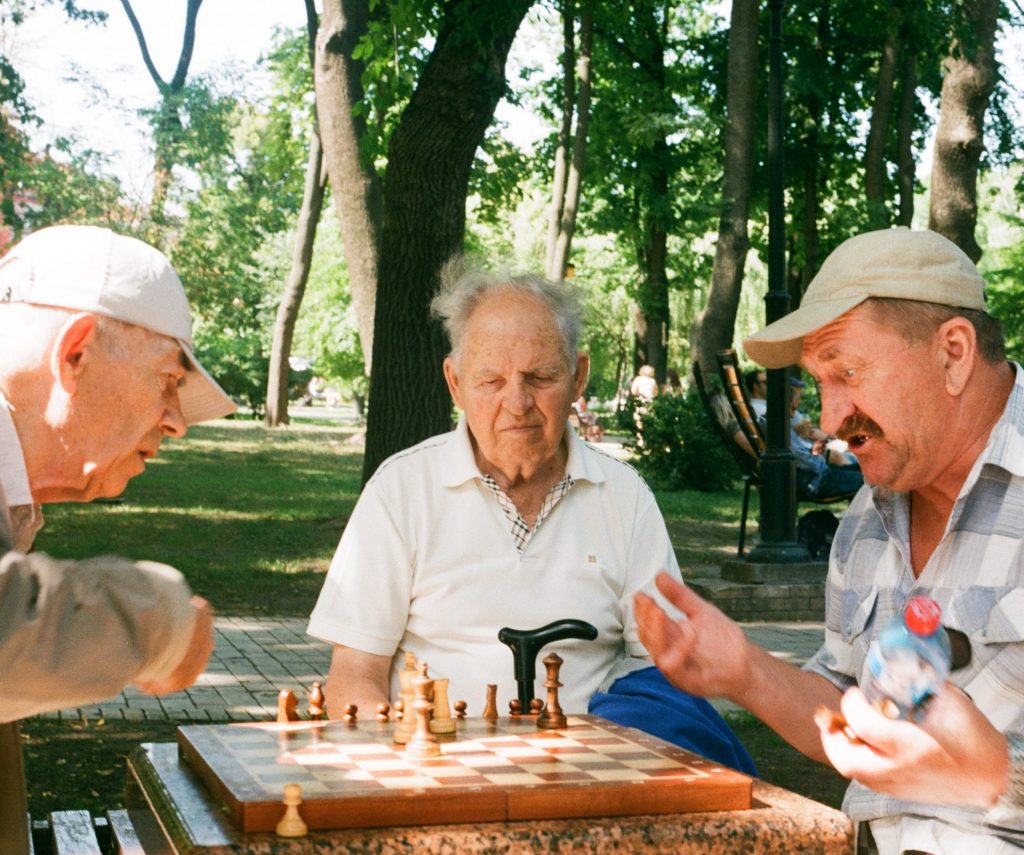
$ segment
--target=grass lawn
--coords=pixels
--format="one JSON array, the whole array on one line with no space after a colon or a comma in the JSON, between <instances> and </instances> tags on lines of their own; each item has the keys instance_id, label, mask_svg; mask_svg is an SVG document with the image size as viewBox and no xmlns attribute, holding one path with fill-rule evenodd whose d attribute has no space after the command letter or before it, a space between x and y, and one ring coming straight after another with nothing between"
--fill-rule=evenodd
<instances>
[{"instance_id":1,"label":"grass lawn","mask_svg":"<svg viewBox=\"0 0 1024 855\"><path fill-rule=\"evenodd\" d=\"M286 430L268 431L256 422L230 420L193 428L185 439L168 442L145 475L130 484L121 502L50 506L36 548L64 558L111 553L163 561L178 567L221 614L305 617L312 608L337 541L358 495L362 461L361 448L351 440L354 428L320 423L299 423ZM38 719L24 723L31 812L36 818L53 809L85 808L97 813L120 804L124 785L124 757L139 742L173 740L173 723L102 721L75 723ZM740 506L739 487L723 493L659 492L657 496L685 574L699 575L703 566L718 563L734 551ZM805 759L753 718L744 714L730 719L767 780L829 804L838 806L844 783L829 769Z\"/></svg>"}]
</instances>

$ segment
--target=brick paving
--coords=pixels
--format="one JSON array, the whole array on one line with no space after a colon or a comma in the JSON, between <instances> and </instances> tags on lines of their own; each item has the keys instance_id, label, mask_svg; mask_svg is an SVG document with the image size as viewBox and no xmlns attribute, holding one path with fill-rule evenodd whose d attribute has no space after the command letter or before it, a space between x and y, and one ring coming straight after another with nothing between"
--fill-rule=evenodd
<instances>
[{"instance_id":1,"label":"brick paving","mask_svg":"<svg viewBox=\"0 0 1024 855\"><path fill-rule=\"evenodd\" d=\"M224 617L215 618L216 646L207 669L194 686L184 691L156 698L128 689L106 702L50 713L46 717L78 720L84 718L141 720L162 719L189 721L231 721L264 720L276 716L277 694L283 688L291 688L300 699L300 709L305 706L305 696L313 682L324 680L330 661L330 645L305 635L306 619ZM823 636L823 623L779 623L761 622L742 624L747 636L779 658L800 665L817 649ZM715 702L720 709L732 708L724 702Z\"/></svg>"}]
</instances>

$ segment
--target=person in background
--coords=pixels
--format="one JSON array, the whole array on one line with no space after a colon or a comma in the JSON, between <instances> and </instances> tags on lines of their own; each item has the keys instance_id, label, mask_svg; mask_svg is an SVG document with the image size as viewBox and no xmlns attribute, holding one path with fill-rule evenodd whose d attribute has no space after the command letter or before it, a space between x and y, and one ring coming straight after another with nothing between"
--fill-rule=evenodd
<instances>
[{"instance_id":1,"label":"person in background","mask_svg":"<svg viewBox=\"0 0 1024 855\"><path fill-rule=\"evenodd\" d=\"M189 687L203 670L213 649L213 618L208 603L192 594L181 573L166 565L107 557L67 562L29 551L43 521L40 504L116 496L156 454L164 436L182 437L190 424L231 413L237 408L199 364L192 350L190 312L182 285L167 259L151 246L105 229L66 225L44 229L22 240L0 263L0 523L0 854L25 855L30 849L18 718L111 698L129 684L155 696Z\"/></svg>"},{"instance_id":2,"label":"person in background","mask_svg":"<svg viewBox=\"0 0 1024 855\"><path fill-rule=\"evenodd\" d=\"M744 374L744 383L753 412L756 419L762 419L766 417L767 405L767 379L764 369L751 369Z\"/></svg>"},{"instance_id":3,"label":"person in background","mask_svg":"<svg viewBox=\"0 0 1024 855\"><path fill-rule=\"evenodd\" d=\"M655 378L655 371L653 367L649 365L642 365L630 385L630 394L637 399L641 403L645 403L654 399L659 394L659 387Z\"/></svg>"}]
</instances>

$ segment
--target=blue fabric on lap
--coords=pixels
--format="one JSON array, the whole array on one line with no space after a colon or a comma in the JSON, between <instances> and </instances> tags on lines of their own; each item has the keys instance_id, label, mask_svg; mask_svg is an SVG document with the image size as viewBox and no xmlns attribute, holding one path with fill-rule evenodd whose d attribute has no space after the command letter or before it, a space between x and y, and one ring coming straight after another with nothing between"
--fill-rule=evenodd
<instances>
[{"instance_id":1,"label":"blue fabric on lap","mask_svg":"<svg viewBox=\"0 0 1024 855\"><path fill-rule=\"evenodd\" d=\"M721 716L707 700L690 695L673 687L655 666L632 672L614 682L607 693L597 692L590 700L588 712L619 724L639 729L726 766L757 777L757 771L752 758Z\"/></svg>"}]
</instances>

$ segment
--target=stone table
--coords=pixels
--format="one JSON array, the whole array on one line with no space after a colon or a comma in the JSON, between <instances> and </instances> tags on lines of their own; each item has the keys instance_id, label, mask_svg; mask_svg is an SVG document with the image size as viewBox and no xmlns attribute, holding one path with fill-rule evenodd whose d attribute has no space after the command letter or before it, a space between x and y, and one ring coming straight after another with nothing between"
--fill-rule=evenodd
<instances>
[{"instance_id":1,"label":"stone table","mask_svg":"<svg viewBox=\"0 0 1024 855\"><path fill-rule=\"evenodd\" d=\"M522 853L549 852L582 853L744 853L748 855L790 855L802 852L835 855L854 852L854 832L850 819L840 812L764 782L754 781L751 810L700 813L425 826L312 832L302 839L286 840L271 834L243 834L236 832L189 769L179 762L177 744L144 744L130 760L129 813L147 855L272 855L314 855L318 853L357 853L397 855L404 853Z\"/></svg>"}]
</instances>

